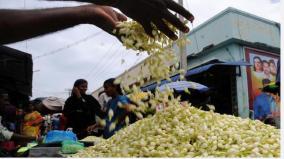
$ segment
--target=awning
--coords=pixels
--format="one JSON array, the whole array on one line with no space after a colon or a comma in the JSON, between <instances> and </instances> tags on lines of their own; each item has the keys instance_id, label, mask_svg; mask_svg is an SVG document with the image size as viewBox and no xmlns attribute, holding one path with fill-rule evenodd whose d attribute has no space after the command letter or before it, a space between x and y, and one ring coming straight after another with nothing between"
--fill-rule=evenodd
<instances>
[{"instance_id":1,"label":"awning","mask_svg":"<svg viewBox=\"0 0 284 159\"><path fill-rule=\"evenodd\" d=\"M198 83L191 81L175 81L177 82L173 82L167 83L158 87L158 90L163 91L167 90L167 88L171 89L175 89L173 90L180 92L185 90L186 89L192 90L196 90L200 92L203 92L208 91L209 88L206 86L199 83Z\"/></svg>"},{"instance_id":2,"label":"awning","mask_svg":"<svg viewBox=\"0 0 284 159\"><path fill-rule=\"evenodd\" d=\"M251 64L247 62L242 61L230 62L225 62L217 60L212 60L208 62L194 68L187 70L186 74L185 75L186 78L190 76L205 72L214 67L219 66L226 66L230 67L243 66L251 66ZM157 86L160 86L166 83L178 81L180 78L180 74L177 74L170 77L172 81L164 80L163 79L159 85L157 83L157 82L144 86L141 87L142 92L143 91L154 90Z\"/></svg>"},{"instance_id":3,"label":"awning","mask_svg":"<svg viewBox=\"0 0 284 159\"><path fill-rule=\"evenodd\" d=\"M240 61L236 62L231 62L215 63L209 64L195 68L191 69L186 72L185 77L191 76L197 74L204 72L215 66L234 66L232 67L241 66L251 66L251 64L243 61Z\"/></svg>"}]
</instances>

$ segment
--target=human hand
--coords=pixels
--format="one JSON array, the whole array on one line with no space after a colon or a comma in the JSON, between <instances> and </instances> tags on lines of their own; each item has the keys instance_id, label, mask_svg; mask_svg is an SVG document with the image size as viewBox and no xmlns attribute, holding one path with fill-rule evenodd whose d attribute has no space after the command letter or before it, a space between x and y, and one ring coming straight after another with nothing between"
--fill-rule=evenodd
<instances>
[{"instance_id":1,"label":"human hand","mask_svg":"<svg viewBox=\"0 0 284 159\"><path fill-rule=\"evenodd\" d=\"M111 34L114 34L112 33L116 26L118 22L125 21L127 20L127 17L124 15L115 11L115 10L110 7L106 6L96 5L86 5L85 7L89 23L93 24L107 32Z\"/></svg>"},{"instance_id":2,"label":"human hand","mask_svg":"<svg viewBox=\"0 0 284 159\"><path fill-rule=\"evenodd\" d=\"M100 127L96 124L92 125L87 127L87 132L89 133L96 129L98 127Z\"/></svg>"},{"instance_id":3,"label":"human hand","mask_svg":"<svg viewBox=\"0 0 284 159\"><path fill-rule=\"evenodd\" d=\"M136 108L136 106L132 104L127 104L125 105L125 109L127 112L131 112L135 110Z\"/></svg>"},{"instance_id":4,"label":"human hand","mask_svg":"<svg viewBox=\"0 0 284 159\"><path fill-rule=\"evenodd\" d=\"M41 136L40 136L36 138L36 142L39 143L43 143L44 138Z\"/></svg>"},{"instance_id":5,"label":"human hand","mask_svg":"<svg viewBox=\"0 0 284 159\"><path fill-rule=\"evenodd\" d=\"M272 94L273 99L275 100L276 104L280 106L280 98L279 94Z\"/></svg>"},{"instance_id":6,"label":"human hand","mask_svg":"<svg viewBox=\"0 0 284 159\"><path fill-rule=\"evenodd\" d=\"M194 20L194 16L182 6L172 0L74 0L81 2L88 2L96 4L112 6L117 8L121 10L125 14L142 25L145 31L148 35L153 36L152 32L154 27L151 24L157 25L155 26L166 35L175 41L178 38L173 31L171 31L164 21L167 21L178 29L186 33L189 32L189 28L175 16L169 10L176 12L191 22ZM111 13L110 9L102 8L96 11L100 16L100 21L95 24L96 25L109 33L111 33L114 28L116 20L115 17L123 17L124 20L126 17L117 13ZM63 1L71 1L69 0L60 0ZM53 1L55 0L48 0Z\"/></svg>"},{"instance_id":7,"label":"human hand","mask_svg":"<svg viewBox=\"0 0 284 159\"><path fill-rule=\"evenodd\" d=\"M80 98L81 96L80 90L76 87L73 87L72 92L76 97Z\"/></svg>"},{"instance_id":8,"label":"human hand","mask_svg":"<svg viewBox=\"0 0 284 159\"><path fill-rule=\"evenodd\" d=\"M75 0L75 1L95 3L96 4L112 6L117 8L121 10L125 14L129 17L138 22L142 25L145 31L148 35L153 36L152 31L153 31L153 27L151 23L155 24L157 28L161 31L166 35L172 39L176 41L177 37L174 32L170 30L168 26L164 23L167 21L178 29L186 33L189 32L189 28L175 16L169 10L176 12L191 22L194 20L194 16L182 6L172 0ZM110 33L108 28L108 32ZM71 0L66 0L69 1Z\"/></svg>"},{"instance_id":9,"label":"human hand","mask_svg":"<svg viewBox=\"0 0 284 159\"><path fill-rule=\"evenodd\" d=\"M152 36L152 33L153 27L151 23L155 24L156 27L166 35L172 39L177 39L177 37L174 32L170 30L168 26L164 22L167 21L178 29L184 32L188 32L189 28L174 15L169 11L169 9L173 11L178 13L188 20L192 22L193 22L194 18L194 17L191 13L181 6L172 0L118 0L117 1L113 6L118 8L119 9L125 14L131 18L137 21L143 26L145 31L148 35Z\"/></svg>"}]
</instances>

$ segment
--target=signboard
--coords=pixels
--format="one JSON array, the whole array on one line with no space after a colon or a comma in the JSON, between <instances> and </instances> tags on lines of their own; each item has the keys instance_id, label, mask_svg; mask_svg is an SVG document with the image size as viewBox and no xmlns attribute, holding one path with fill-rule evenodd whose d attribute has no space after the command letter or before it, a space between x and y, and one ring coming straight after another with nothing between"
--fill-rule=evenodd
<instances>
[{"instance_id":1,"label":"signboard","mask_svg":"<svg viewBox=\"0 0 284 159\"><path fill-rule=\"evenodd\" d=\"M277 63L280 57L276 54L269 52L267 52L250 48L245 48L246 58L247 62L251 63L253 67L248 67L247 70L248 80L249 100L249 104L250 110L253 110L253 103L256 97L261 94L262 90L263 87L272 82L276 82L277 67Z\"/></svg>"}]
</instances>

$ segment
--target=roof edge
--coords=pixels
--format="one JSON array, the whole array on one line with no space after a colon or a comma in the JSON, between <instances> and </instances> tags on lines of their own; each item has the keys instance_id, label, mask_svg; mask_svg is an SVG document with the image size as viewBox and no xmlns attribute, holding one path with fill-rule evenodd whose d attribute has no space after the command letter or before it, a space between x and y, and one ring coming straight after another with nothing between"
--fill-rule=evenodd
<instances>
[{"instance_id":1,"label":"roof edge","mask_svg":"<svg viewBox=\"0 0 284 159\"><path fill-rule=\"evenodd\" d=\"M194 53L194 55L187 55L187 59L194 59L198 58L203 55L206 54L207 54L215 50L230 44L234 43L245 46L246 47L251 47L257 49L263 50L264 51L268 51L274 53L280 54L280 48L276 47L261 43L255 42L250 42L243 40L241 40L236 38L232 38L215 45L205 50L203 50L197 53Z\"/></svg>"},{"instance_id":2,"label":"roof edge","mask_svg":"<svg viewBox=\"0 0 284 159\"><path fill-rule=\"evenodd\" d=\"M192 30L190 32L187 36L189 36L194 33L201 29L202 28L206 26L210 23L211 23L220 18L228 13L235 13L240 15L244 15L259 21L261 21L265 23L270 23L268 24L276 25L280 26L280 23L258 16L248 12L237 9L233 7L229 7L224 10L220 12L214 16L202 23Z\"/></svg>"}]
</instances>

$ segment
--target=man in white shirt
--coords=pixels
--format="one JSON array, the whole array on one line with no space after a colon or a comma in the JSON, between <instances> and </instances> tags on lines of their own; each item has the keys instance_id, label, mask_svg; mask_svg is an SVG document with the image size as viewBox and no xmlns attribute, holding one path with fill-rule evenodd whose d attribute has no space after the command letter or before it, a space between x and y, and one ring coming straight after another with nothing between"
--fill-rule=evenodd
<instances>
[{"instance_id":1,"label":"man in white shirt","mask_svg":"<svg viewBox=\"0 0 284 159\"><path fill-rule=\"evenodd\" d=\"M3 141L10 140L12 138L13 134L14 133L10 131L5 127L3 126L1 122L2 122L2 116L0 116L0 142Z\"/></svg>"}]
</instances>

